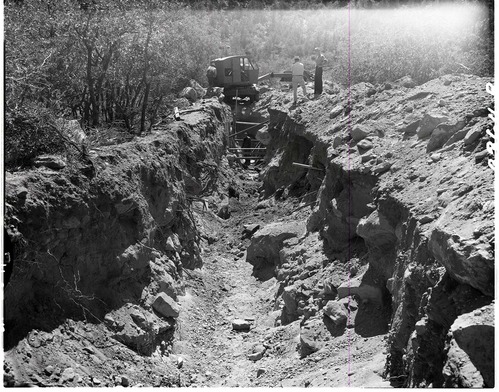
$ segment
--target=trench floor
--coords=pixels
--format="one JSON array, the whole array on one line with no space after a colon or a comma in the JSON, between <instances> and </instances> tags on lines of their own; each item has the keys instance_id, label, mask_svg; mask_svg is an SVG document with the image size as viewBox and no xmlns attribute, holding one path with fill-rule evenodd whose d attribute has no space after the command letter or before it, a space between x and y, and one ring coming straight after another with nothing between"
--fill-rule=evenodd
<instances>
[{"instance_id":1,"label":"trench floor","mask_svg":"<svg viewBox=\"0 0 499 392\"><path fill-rule=\"evenodd\" d=\"M257 223L263 225L284 217L304 218L310 212L305 209L298 216L291 214L298 206L297 202L289 199L264 209L256 209L258 201L255 195L259 185L257 173L248 169L239 176L240 199L231 199L231 217L223 222L206 212L198 212L198 219L204 219L204 225L210 228L219 240L205 246L203 253L204 264L202 268L187 273L186 280L186 294L180 298L182 309L172 354L173 359L180 357L184 365L178 372L184 386L223 387L390 387L390 383L381 378L386 356L384 350L386 335L364 337L357 335L353 329L349 329L341 336L332 338L322 350L300 359L300 319L285 326L276 325L276 321L281 313L279 303L275 301L280 283L274 278L262 281L253 276L253 268L246 260L246 250L251 240L242 238L243 225ZM251 328L248 332L234 331L231 324L234 319L245 319L251 322ZM247 357L260 345L266 348L263 358L253 361Z\"/></svg>"}]
</instances>

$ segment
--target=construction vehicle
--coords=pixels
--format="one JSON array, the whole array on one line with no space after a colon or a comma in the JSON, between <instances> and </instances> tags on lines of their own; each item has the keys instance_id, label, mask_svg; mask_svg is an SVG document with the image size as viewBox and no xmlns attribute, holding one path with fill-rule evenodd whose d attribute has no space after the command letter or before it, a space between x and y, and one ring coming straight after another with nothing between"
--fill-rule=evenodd
<instances>
[{"instance_id":1,"label":"construction vehicle","mask_svg":"<svg viewBox=\"0 0 499 392\"><path fill-rule=\"evenodd\" d=\"M251 161L260 161L264 157L266 149L260 140L256 140L256 133L269 121L259 117L257 113L253 114L251 104L259 100L259 90L256 83L269 78L281 78L281 81L291 81L291 71L280 73L271 72L259 77L259 69L256 63L246 55L233 55L212 60L206 74L210 87L223 87L225 102L232 106L234 124L230 135L229 151L236 155L231 158L241 160L247 164ZM306 82L314 77L307 72L305 78ZM242 143L246 138L246 144Z\"/></svg>"},{"instance_id":2,"label":"construction vehicle","mask_svg":"<svg viewBox=\"0 0 499 392\"><path fill-rule=\"evenodd\" d=\"M222 87L226 102L230 104L237 100L241 104L247 103L250 104L259 100L259 91L256 84L265 79L273 77L277 78L281 78L281 81L291 81L291 71L286 71L283 73L276 73L272 72L259 77L259 69L255 62L245 55L235 55L212 60L210 68L217 70L208 76L214 87ZM313 79L313 75L305 71L304 77L306 82Z\"/></svg>"},{"instance_id":3,"label":"construction vehicle","mask_svg":"<svg viewBox=\"0 0 499 392\"><path fill-rule=\"evenodd\" d=\"M259 100L259 92L257 86L259 70L256 64L250 60L249 56L239 55L215 59L211 62L212 66L216 68L216 73L213 84L216 87L224 87L223 92L228 103L232 103L235 100L251 103Z\"/></svg>"}]
</instances>

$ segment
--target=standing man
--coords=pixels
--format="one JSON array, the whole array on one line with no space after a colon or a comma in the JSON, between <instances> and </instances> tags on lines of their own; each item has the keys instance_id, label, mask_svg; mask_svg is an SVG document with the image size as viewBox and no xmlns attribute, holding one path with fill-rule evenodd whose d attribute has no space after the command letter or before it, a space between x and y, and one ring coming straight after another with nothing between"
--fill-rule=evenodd
<instances>
[{"instance_id":1,"label":"standing man","mask_svg":"<svg viewBox=\"0 0 499 392\"><path fill-rule=\"evenodd\" d=\"M328 61L321 52L319 48L315 48L316 58L315 60L316 64L314 82L314 96L317 97L322 94L323 83L322 81L323 67L327 62Z\"/></svg>"},{"instance_id":2,"label":"standing man","mask_svg":"<svg viewBox=\"0 0 499 392\"><path fill-rule=\"evenodd\" d=\"M217 71L216 68L215 63L216 62L212 61L209 66L206 73L209 85L210 88L214 87L217 75Z\"/></svg>"},{"instance_id":3,"label":"standing man","mask_svg":"<svg viewBox=\"0 0 499 392\"><path fill-rule=\"evenodd\" d=\"M252 140L250 136L246 133L242 143L242 155L246 157L251 156L251 152L248 150L251 148L252 144ZM244 159L243 167L246 168L248 167L250 163L250 159Z\"/></svg>"},{"instance_id":4,"label":"standing man","mask_svg":"<svg viewBox=\"0 0 499 392\"><path fill-rule=\"evenodd\" d=\"M302 86L304 96L306 97L306 88L304 80L304 65L300 62L300 58L298 56L294 56L294 63L292 66L292 81L294 101L295 106L297 102L297 91L298 85Z\"/></svg>"}]
</instances>

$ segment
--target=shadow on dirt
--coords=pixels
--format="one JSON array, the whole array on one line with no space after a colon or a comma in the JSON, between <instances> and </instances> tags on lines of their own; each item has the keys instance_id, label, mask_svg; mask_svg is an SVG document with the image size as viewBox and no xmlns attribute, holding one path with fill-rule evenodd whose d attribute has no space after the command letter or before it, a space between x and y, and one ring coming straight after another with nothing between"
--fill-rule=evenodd
<instances>
[{"instance_id":1,"label":"shadow on dirt","mask_svg":"<svg viewBox=\"0 0 499 392\"><path fill-rule=\"evenodd\" d=\"M275 277L275 268L273 265L267 264L263 264L263 265L253 269L252 276L253 276L257 279L263 282L265 282Z\"/></svg>"},{"instance_id":2,"label":"shadow on dirt","mask_svg":"<svg viewBox=\"0 0 499 392\"><path fill-rule=\"evenodd\" d=\"M84 292L92 292L92 295L84 295L83 292L72 291L66 286L50 282L33 280L28 281L14 274L11 283L5 288L4 315L4 350L8 350L14 347L33 330L51 332L69 319L95 324L102 323L106 314L113 310L118 309L126 303L139 303L138 299L147 282L143 279L134 281L130 279L117 285L110 284L106 285L96 281L94 289L87 288ZM16 303L15 299L19 297L19 293L30 293L29 297L25 297L22 301ZM145 276L150 275L150 268L146 267Z\"/></svg>"},{"instance_id":3,"label":"shadow on dirt","mask_svg":"<svg viewBox=\"0 0 499 392\"><path fill-rule=\"evenodd\" d=\"M389 295L383 295L383 300L381 304L377 304L372 302L360 302L359 307L356 313L354 321L355 325L355 332L362 337L372 337L388 333L391 316L391 299Z\"/></svg>"}]
</instances>

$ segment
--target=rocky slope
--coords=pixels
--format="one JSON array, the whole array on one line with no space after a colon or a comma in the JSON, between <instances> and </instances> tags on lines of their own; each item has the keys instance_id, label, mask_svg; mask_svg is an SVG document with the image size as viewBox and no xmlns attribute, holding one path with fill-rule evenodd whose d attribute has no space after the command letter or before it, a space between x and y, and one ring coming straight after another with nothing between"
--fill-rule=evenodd
<instances>
[{"instance_id":1,"label":"rocky slope","mask_svg":"<svg viewBox=\"0 0 499 392\"><path fill-rule=\"evenodd\" d=\"M190 206L201 192L226 193L227 183L222 172L228 168L225 152L231 115L227 107L214 100L183 116L183 121L157 126L151 135L126 143L110 146L95 146L89 153L96 173L84 175L78 162L71 162L62 170L54 170L44 167L26 172L6 173L6 211L5 226L13 244L14 272L5 290L5 349L13 348L13 360L8 367L16 380L26 382L30 366L18 361L15 347L52 345L55 340L64 339L65 333L74 334L79 327L64 325L67 319L85 321L90 336L97 327L106 340L111 338L142 355L150 355L172 336L178 312L177 296L184 292L183 270L202 266L199 245L201 239ZM43 362L43 354L31 359Z\"/></svg>"},{"instance_id":2,"label":"rocky slope","mask_svg":"<svg viewBox=\"0 0 499 392\"><path fill-rule=\"evenodd\" d=\"M59 171L44 168L6 175L6 225L14 245L16 260L14 273L5 293L6 351L4 384L123 386L391 386L418 387L493 386L494 276L493 173L486 165L487 115L493 99L484 90L489 80L465 75L449 75L417 87L407 79L380 86L360 84L344 90L329 84L320 98L290 106L291 92L269 90L255 108L259 117L269 119L270 144L258 179L254 168L244 172L237 162L226 160L229 108L210 100L183 116L183 121L159 125L152 134L124 144L94 148L90 157L96 172L83 171L74 163Z\"/></svg>"},{"instance_id":3,"label":"rocky slope","mask_svg":"<svg viewBox=\"0 0 499 392\"><path fill-rule=\"evenodd\" d=\"M369 315L370 319L384 319L385 325L379 329L389 331L386 373L395 386L493 386L493 345L486 347L491 338L494 288L494 214L493 171L487 166L486 129L492 127L487 108L493 107L492 97L485 92L485 84L491 80L464 75L450 75L416 87L406 79L381 86L359 84L346 91L331 89L318 100L302 102L297 108L288 108L286 96L272 96L260 104L269 108L270 120L268 131L272 137L267 154L268 165L262 174L264 193L280 198L301 194L313 210L306 224L309 233L318 232L323 243L327 260L315 261L316 253L311 252L300 242L282 242L279 256L267 251L267 263L275 267L276 276L283 281L284 319L313 317L326 303L318 301L323 294L331 293L324 311L338 307L338 299L356 297L370 308L389 316ZM461 318L469 320L469 329L489 331L480 337L474 334L475 348L455 340L455 325ZM316 295L300 288L305 285L318 288L322 282L323 292ZM248 253L251 262L261 267L263 259ZM461 362L454 357L455 350L462 350ZM308 169L292 162L313 166ZM355 317L349 309L345 304L349 317Z\"/></svg>"}]
</instances>

